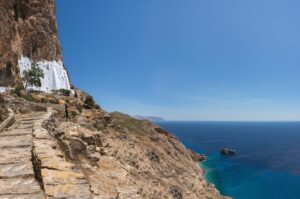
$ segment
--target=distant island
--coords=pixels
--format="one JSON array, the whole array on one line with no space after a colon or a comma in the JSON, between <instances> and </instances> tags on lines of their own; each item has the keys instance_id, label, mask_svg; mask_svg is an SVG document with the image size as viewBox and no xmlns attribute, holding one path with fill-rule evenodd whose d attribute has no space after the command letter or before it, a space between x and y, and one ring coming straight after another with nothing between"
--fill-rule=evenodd
<instances>
[{"instance_id":1,"label":"distant island","mask_svg":"<svg viewBox=\"0 0 300 199\"><path fill-rule=\"evenodd\" d=\"M148 120L152 122L161 122L166 121L164 118L155 116L145 116L137 115L133 115L134 118L140 120Z\"/></svg>"}]
</instances>

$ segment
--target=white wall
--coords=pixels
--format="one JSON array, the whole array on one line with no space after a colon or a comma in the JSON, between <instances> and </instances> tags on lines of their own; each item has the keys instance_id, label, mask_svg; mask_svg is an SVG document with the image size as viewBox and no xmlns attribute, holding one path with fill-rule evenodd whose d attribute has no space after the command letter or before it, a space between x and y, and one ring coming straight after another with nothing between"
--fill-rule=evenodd
<instances>
[{"instance_id":1,"label":"white wall","mask_svg":"<svg viewBox=\"0 0 300 199\"><path fill-rule=\"evenodd\" d=\"M70 90L70 83L67 72L63 66L63 63L60 61L38 61L37 64L43 71L44 73L44 77L41 82L42 84L41 88L33 88L31 87L30 89L38 90L46 92L50 92L51 90L66 89ZM25 57L22 56L18 61L21 77L23 72L23 71L27 70L31 68L32 62L29 58Z\"/></svg>"}]
</instances>

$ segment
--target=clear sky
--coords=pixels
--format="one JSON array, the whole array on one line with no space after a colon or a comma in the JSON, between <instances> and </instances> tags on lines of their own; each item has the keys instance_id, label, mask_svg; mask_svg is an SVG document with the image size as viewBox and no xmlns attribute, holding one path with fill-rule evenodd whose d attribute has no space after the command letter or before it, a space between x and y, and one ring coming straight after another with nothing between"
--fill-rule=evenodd
<instances>
[{"instance_id":1,"label":"clear sky","mask_svg":"<svg viewBox=\"0 0 300 199\"><path fill-rule=\"evenodd\" d=\"M107 0L57 0L57 13L60 37L62 43L65 63L69 70L73 83L77 86L93 95L99 104L106 110L151 116L160 116L172 120L300 120L300 0L294 0Z\"/></svg>"}]
</instances>

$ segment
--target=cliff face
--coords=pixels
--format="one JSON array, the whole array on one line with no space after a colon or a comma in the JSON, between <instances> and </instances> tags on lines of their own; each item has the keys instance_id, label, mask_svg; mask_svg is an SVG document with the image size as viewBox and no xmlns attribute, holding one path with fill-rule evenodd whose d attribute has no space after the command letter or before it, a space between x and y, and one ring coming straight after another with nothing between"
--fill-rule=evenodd
<instances>
[{"instance_id":1,"label":"cliff face","mask_svg":"<svg viewBox=\"0 0 300 199\"><path fill-rule=\"evenodd\" d=\"M58 34L55 13L55 0L0 0L0 86L12 86L19 78L20 70L19 61L22 56L35 61L55 61L62 60L62 53L60 43L58 38Z\"/></svg>"}]
</instances>

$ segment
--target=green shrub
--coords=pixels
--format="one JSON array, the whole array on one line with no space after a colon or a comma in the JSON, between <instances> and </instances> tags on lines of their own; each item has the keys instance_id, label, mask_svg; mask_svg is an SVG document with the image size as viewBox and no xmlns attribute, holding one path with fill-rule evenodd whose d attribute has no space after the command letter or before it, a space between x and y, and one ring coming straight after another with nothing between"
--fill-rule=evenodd
<instances>
[{"instance_id":1,"label":"green shrub","mask_svg":"<svg viewBox=\"0 0 300 199\"><path fill-rule=\"evenodd\" d=\"M66 89L60 89L59 91L61 95L66 96L70 96L71 95L71 91Z\"/></svg>"},{"instance_id":2,"label":"green shrub","mask_svg":"<svg viewBox=\"0 0 300 199\"><path fill-rule=\"evenodd\" d=\"M15 95L19 97L23 96L22 95L23 90L24 92L24 88L22 83L17 83L19 84L16 84L14 88L11 90L11 94Z\"/></svg>"},{"instance_id":3,"label":"green shrub","mask_svg":"<svg viewBox=\"0 0 300 199\"><path fill-rule=\"evenodd\" d=\"M53 89L49 92L54 95L58 94L58 90Z\"/></svg>"},{"instance_id":4,"label":"green shrub","mask_svg":"<svg viewBox=\"0 0 300 199\"><path fill-rule=\"evenodd\" d=\"M30 94L28 95L23 96L23 98L27 100L27 101L34 102L40 102Z\"/></svg>"},{"instance_id":5,"label":"green shrub","mask_svg":"<svg viewBox=\"0 0 300 199\"><path fill-rule=\"evenodd\" d=\"M76 104L76 109L80 112L78 113L82 113L82 106L80 104Z\"/></svg>"},{"instance_id":6,"label":"green shrub","mask_svg":"<svg viewBox=\"0 0 300 199\"><path fill-rule=\"evenodd\" d=\"M84 102L85 108L90 109L94 108L96 104L92 96L88 95L88 97L87 95Z\"/></svg>"},{"instance_id":7,"label":"green shrub","mask_svg":"<svg viewBox=\"0 0 300 199\"><path fill-rule=\"evenodd\" d=\"M53 104L59 104L59 100L55 98L50 98L49 100L48 98L48 103Z\"/></svg>"},{"instance_id":8,"label":"green shrub","mask_svg":"<svg viewBox=\"0 0 300 199\"><path fill-rule=\"evenodd\" d=\"M78 115L80 115L80 112L77 110L71 110L70 113L72 118L74 118Z\"/></svg>"},{"instance_id":9,"label":"green shrub","mask_svg":"<svg viewBox=\"0 0 300 199\"><path fill-rule=\"evenodd\" d=\"M41 98L41 103L47 103L48 102L46 98Z\"/></svg>"},{"instance_id":10,"label":"green shrub","mask_svg":"<svg viewBox=\"0 0 300 199\"><path fill-rule=\"evenodd\" d=\"M97 103L95 106L95 109L101 109L99 105Z\"/></svg>"}]
</instances>

